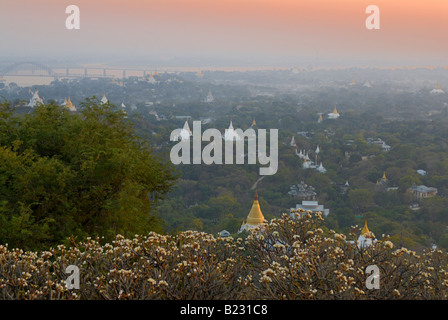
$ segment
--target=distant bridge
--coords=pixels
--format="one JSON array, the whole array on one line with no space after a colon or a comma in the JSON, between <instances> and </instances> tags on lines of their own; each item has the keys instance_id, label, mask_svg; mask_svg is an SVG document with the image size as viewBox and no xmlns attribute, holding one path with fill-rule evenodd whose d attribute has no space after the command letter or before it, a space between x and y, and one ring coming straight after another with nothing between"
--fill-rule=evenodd
<instances>
[{"instance_id":1,"label":"distant bridge","mask_svg":"<svg viewBox=\"0 0 448 320\"><path fill-rule=\"evenodd\" d=\"M149 74L151 74L148 70L144 69L116 68L86 67L58 67L52 68L43 64L34 62L17 62L0 69L0 77L53 77L54 79L65 78L74 78L78 79L89 78L125 78L129 76L145 77Z\"/></svg>"}]
</instances>

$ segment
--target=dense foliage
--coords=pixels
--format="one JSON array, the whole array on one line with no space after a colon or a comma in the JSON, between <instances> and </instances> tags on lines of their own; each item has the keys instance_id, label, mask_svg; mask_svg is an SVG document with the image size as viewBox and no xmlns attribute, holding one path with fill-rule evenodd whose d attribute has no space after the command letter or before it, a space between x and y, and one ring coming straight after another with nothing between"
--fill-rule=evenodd
<instances>
[{"instance_id":1,"label":"dense foliage","mask_svg":"<svg viewBox=\"0 0 448 320\"><path fill-rule=\"evenodd\" d=\"M81 112L72 113L66 108L51 104L38 106L25 115L18 114L7 102L0 104L0 243L26 249L47 248L53 244L60 243L70 236L100 236L110 239L118 233L128 235L162 229L159 220L155 214L155 202L169 191L174 179L172 170L167 163L156 157L150 147L135 135L131 125L121 111L114 111L114 107L108 104L102 105L95 99L87 99Z\"/></svg>"},{"instance_id":2,"label":"dense foliage","mask_svg":"<svg viewBox=\"0 0 448 320\"><path fill-rule=\"evenodd\" d=\"M448 277L448 255L440 250L428 250L421 254L402 248L397 248L386 238L367 248L359 248L348 240L355 240L359 230L354 228L350 238L326 228L321 213L297 212L294 218L286 214L243 238L223 238L196 231L187 231L174 235L161 235L154 232L127 239L119 234L111 243L101 245L99 239L89 239L39 252L31 252L0 246L0 299L230 299L443 299L447 299ZM70 289L65 285L69 275L65 269L70 265L76 265L80 271L80 289ZM366 288L371 274L366 267L376 265L379 271L379 289Z\"/></svg>"}]
</instances>

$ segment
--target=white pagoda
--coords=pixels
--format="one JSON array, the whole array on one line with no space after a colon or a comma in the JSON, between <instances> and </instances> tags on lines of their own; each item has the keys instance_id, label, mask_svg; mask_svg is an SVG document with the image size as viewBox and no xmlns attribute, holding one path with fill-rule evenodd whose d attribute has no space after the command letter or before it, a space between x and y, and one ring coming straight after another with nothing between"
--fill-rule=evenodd
<instances>
[{"instance_id":1,"label":"white pagoda","mask_svg":"<svg viewBox=\"0 0 448 320\"><path fill-rule=\"evenodd\" d=\"M214 102L214 98L211 92L210 90L205 100L206 103L210 103Z\"/></svg>"},{"instance_id":2,"label":"white pagoda","mask_svg":"<svg viewBox=\"0 0 448 320\"><path fill-rule=\"evenodd\" d=\"M370 88L371 86L370 82L367 80L366 81L363 86L366 87Z\"/></svg>"},{"instance_id":3,"label":"white pagoda","mask_svg":"<svg viewBox=\"0 0 448 320\"><path fill-rule=\"evenodd\" d=\"M192 130L191 132L188 122L188 118L185 122L185 123L179 134L174 137L174 139L175 141L180 139L183 140L189 140L192 135Z\"/></svg>"},{"instance_id":4,"label":"white pagoda","mask_svg":"<svg viewBox=\"0 0 448 320\"><path fill-rule=\"evenodd\" d=\"M241 138L237 132L235 131L231 120L229 126L225 131L223 138L226 141L237 141L241 140Z\"/></svg>"},{"instance_id":5,"label":"white pagoda","mask_svg":"<svg viewBox=\"0 0 448 320\"><path fill-rule=\"evenodd\" d=\"M336 119L340 117L340 113L339 115L337 108L336 107L336 105L332 113L329 113L328 116L329 119Z\"/></svg>"},{"instance_id":6,"label":"white pagoda","mask_svg":"<svg viewBox=\"0 0 448 320\"><path fill-rule=\"evenodd\" d=\"M296 144L294 136L293 135L290 143L290 146L295 147L297 147L297 144Z\"/></svg>"},{"instance_id":7,"label":"white pagoda","mask_svg":"<svg viewBox=\"0 0 448 320\"><path fill-rule=\"evenodd\" d=\"M40 104L43 104L43 99L39 97L38 92L38 90L36 90L33 94L33 95L30 100L27 106L33 108L36 106Z\"/></svg>"},{"instance_id":8,"label":"white pagoda","mask_svg":"<svg viewBox=\"0 0 448 320\"><path fill-rule=\"evenodd\" d=\"M108 103L108 100L105 94L104 93L102 100L101 98L101 103L104 104Z\"/></svg>"},{"instance_id":9,"label":"white pagoda","mask_svg":"<svg viewBox=\"0 0 448 320\"><path fill-rule=\"evenodd\" d=\"M322 162L321 162L319 166L319 167L316 168L317 171L321 173L325 173L327 171L325 167L323 167Z\"/></svg>"},{"instance_id":10,"label":"white pagoda","mask_svg":"<svg viewBox=\"0 0 448 320\"><path fill-rule=\"evenodd\" d=\"M431 94L441 94L445 92L441 89L439 84L437 84L436 88L430 91Z\"/></svg>"}]
</instances>

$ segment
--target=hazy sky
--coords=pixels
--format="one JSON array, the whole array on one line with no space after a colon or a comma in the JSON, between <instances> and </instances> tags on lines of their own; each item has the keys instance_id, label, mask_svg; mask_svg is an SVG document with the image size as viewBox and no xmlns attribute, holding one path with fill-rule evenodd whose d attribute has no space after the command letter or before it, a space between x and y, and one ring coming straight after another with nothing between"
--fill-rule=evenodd
<instances>
[{"instance_id":1,"label":"hazy sky","mask_svg":"<svg viewBox=\"0 0 448 320\"><path fill-rule=\"evenodd\" d=\"M0 58L12 59L18 57L23 59L44 58L68 59L123 60L139 61L156 58L169 64L184 63L189 59L194 63L282 65L318 64L324 66L329 64L352 65L396 65L401 64L424 65L448 65L448 0L234 0L22 0L0 0ZM67 30L65 26L66 15L65 8L73 3L80 8L80 30ZM380 8L380 30L368 30L365 26L367 6L373 4Z\"/></svg>"}]
</instances>

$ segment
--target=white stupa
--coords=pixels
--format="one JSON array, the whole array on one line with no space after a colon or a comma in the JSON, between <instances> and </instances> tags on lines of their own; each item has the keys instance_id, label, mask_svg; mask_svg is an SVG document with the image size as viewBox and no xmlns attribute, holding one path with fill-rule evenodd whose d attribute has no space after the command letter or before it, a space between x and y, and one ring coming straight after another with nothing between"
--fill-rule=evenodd
<instances>
[{"instance_id":1,"label":"white stupa","mask_svg":"<svg viewBox=\"0 0 448 320\"><path fill-rule=\"evenodd\" d=\"M370 88L371 86L370 82L367 80L366 81L363 86L366 87Z\"/></svg>"},{"instance_id":2,"label":"white stupa","mask_svg":"<svg viewBox=\"0 0 448 320\"><path fill-rule=\"evenodd\" d=\"M336 119L340 117L340 113L339 115L337 108L335 107L332 113L329 113L328 116L329 119Z\"/></svg>"},{"instance_id":3,"label":"white stupa","mask_svg":"<svg viewBox=\"0 0 448 320\"><path fill-rule=\"evenodd\" d=\"M441 89L439 84L437 84L436 88L430 91L431 94L441 94L445 92Z\"/></svg>"},{"instance_id":4,"label":"white stupa","mask_svg":"<svg viewBox=\"0 0 448 320\"><path fill-rule=\"evenodd\" d=\"M124 118L128 118L128 113L127 115L126 108L127 108L125 104L122 102L121 106L122 110L123 115L124 113Z\"/></svg>"},{"instance_id":5,"label":"white stupa","mask_svg":"<svg viewBox=\"0 0 448 320\"><path fill-rule=\"evenodd\" d=\"M186 120L184 125L179 134L174 137L174 139L175 141L180 139L183 140L189 140L192 135L192 131L190 129L188 122L188 120Z\"/></svg>"},{"instance_id":6,"label":"white stupa","mask_svg":"<svg viewBox=\"0 0 448 320\"><path fill-rule=\"evenodd\" d=\"M360 248L365 248L370 246L376 243L375 235L369 230L367 225L367 221L365 221L365 224L362 230L357 242L357 246Z\"/></svg>"},{"instance_id":7,"label":"white stupa","mask_svg":"<svg viewBox=\"0 0 448 320\"><path fill-rule=\"evenodd\" d=\"M148 82L152 84L155 84L157 82L154 77L153 74L150 74L150 77L148 78Z\"/></svg>"},{"instance_id":8,"label":"white stupa","mask_svg":"<svg viewBox=\"0 0 448 320\"><path fill-rule=\"evenodd\" d=\"M104 93L102 100L101 98L101 103L104 104L108 103L108 100L105 94Z\"/></svg>"},{"instance_id":9,"label":"white stupa","mask_svg":"<svg viewBox=\"0 0 448 320\"><path fill-rule=\"evenodd\" d=\"M210 90L205 100L206 103L212 103L214 100L214 98L211 92Z\"/></svg>"},{"instance_id":10,"label":"white stupa","mask_svg":"<svg viewBox=\"0 0 448 320\"><path fill-rule=\"evenodd\" d=\"M43 104L43 99L39 97L38 92L38 90L36 90L33 94L33 95L30 100L27 106L33 108L36 106L40 104Z\"/></svg>"},{"instance_id":11,"label":"white stupa","mask_svg":"<svg viewBox=\"0 0 448 320\"><path fill-rule=\"evenodd\" d=\"M290 146L297 147L297 144L296 144L294 136L293 135L290 143Z\"/></svg>"},{"instance_id":12,"label":"white stupa","mask_svg":"<svg viewBox=\"0 0 448 320\"><path fill-rule=\"evenodd\" d=\"M237 141L241 140L241 138L238 134L234 129L232 122L231 120L229 126L225 131L223 138L226 141Z\"/></svg>"}]
</instances>

